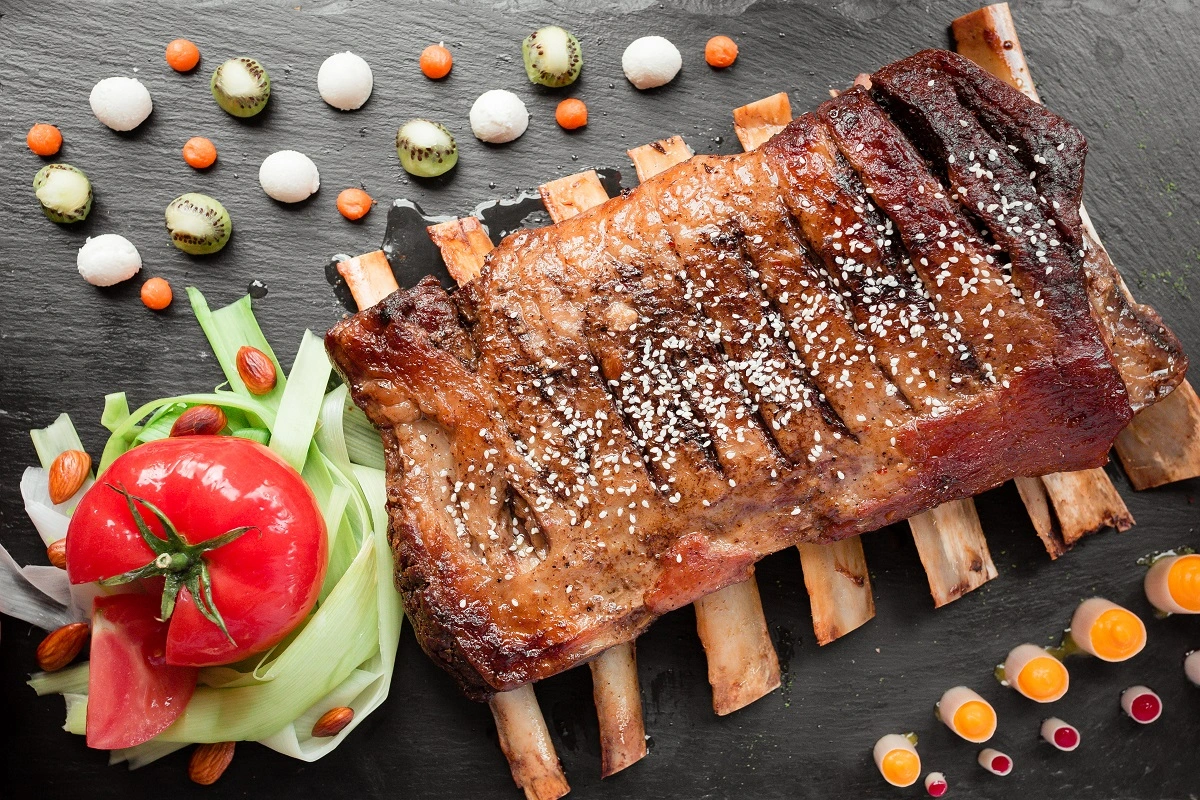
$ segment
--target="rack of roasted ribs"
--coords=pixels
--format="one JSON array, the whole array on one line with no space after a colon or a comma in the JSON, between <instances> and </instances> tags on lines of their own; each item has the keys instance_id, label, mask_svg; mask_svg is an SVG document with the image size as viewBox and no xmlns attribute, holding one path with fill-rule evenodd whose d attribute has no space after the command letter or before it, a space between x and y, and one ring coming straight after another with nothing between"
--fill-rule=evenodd
<instances>
[{"instance_id":1,"label":"rack of roasted ribs","mask_svg":"<svg viewBox=\"0 0 1200 800\"><path fill-rule=\"evenodd\" d=\"M1085 143L1078 129L957 55L931 49L872 74L871 89L856 88L797 118L763 146L741 155L691 158L596 208L553 226L510 235L489 253L479 278L450 295L431 277L337 324L326 337L333 361L384 438L398 584L422 647L478 698L560 672L640 633L657 616L747 577L757 558L800 542L829 541L880 527L1015 478L1097 467L1136 409L1154 402L1182 380L1187 364L1176 339L1150 308L1125 304L1116 312L1102 302L1079 215ZM769 335L746 340L715 319L765 318Z\"/></svg>"}]
</instances>

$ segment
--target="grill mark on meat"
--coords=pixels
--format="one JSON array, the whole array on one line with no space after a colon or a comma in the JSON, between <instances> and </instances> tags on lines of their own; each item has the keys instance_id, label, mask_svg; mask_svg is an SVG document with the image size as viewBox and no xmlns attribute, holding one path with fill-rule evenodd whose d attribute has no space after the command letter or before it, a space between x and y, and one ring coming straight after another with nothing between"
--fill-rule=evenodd
<instances>
[{"instance_id":1,"label":"grill mark on meat","mask_svg":"<svg viewBox=\"0 0 1200 800\"><path fill-rule=\"evenodd\" d=\"M711 438L699 423L679 379L680 372L670 361L682 357L681 343L663 346L667 338L655 319L668 313L667 309L642 307L638 297L627 294L625 282L611 285L619 300L609 301L599 298L590 305L585 331L616 405L651 471L655 476L659 491L673 503L680 502L679 479L704 490L704 496L714 495L713 490L723 479Z\"/></svg>"},{"instance_id":2,"label":"grill mark on meat","mask_svg":"<svg viewBox=\"0 0 1200 800\"><path fill-rule=\"evenodd\" d=\"M549 549L549 543L533 517L532 509L520 494L512 490L512 486L506 486L505 506L508 513L509 524L507 548L499 540L499 534L494 542L496 549L511 554L510 564L506 565L520 574L531 572L546 556ZM528 556L530 551L537 552L537 558L525 558L520 555ZM513 574L509 571L505 576Z\"/></svg>"},{"instance_id":3,"label":"grill mark on meat","mask_svg":"<svg viewBox=\"0 0 1200 800\"><path fill-rule=\"evenodd\" d=\"M656 358L660 352L674 355L670 364L698 423L707 434L709 449L720 466L722 476L731 488L767 470L778 470L783 460L747 402L749 396L737 373L726 363L723 353L713 342L720 339L720 322L707 314L705 299L708 279L692 272L672 232L691 238L685 229L690 218L692 227L701 228L691 207L671 203L669 187L665 192L641 195L634 205L659 223L651 233L638 229L627 234L631 242L653 257L626 271L624 285L626 296L633 299L641 317L649 321L648 326L639 319L637 330L631 330L631 338L648 336L653 341L651 356ZM685 174L696 168L690 162L678 171Z\"/></svg>"},{"instance_id":4,"label":"grill mark on meat","mask_svg":"<svg viewBox=\"0 0 1200 800\"><path fill-rule=\"evenodd\" d=\"M809 115L793 121L799 135L788 140L789 150L783 157L797 184L809 187L805 195L787 190L783 195L834 287L840 289L849 304L856 327L874 347L874 354L891 381L892 391L899 391L913 408L937 413L962 390L977 389L970 351L954 325L943 325L933 316L925 290L910 268L903 268L883 250L892 232L873 208L857 178L841 158L826 128Z\"/></svg>"},{"instance_id":5,"label":"grill mark on meat","mask_svg":"<svg viewBox=\"0 0 1200 800\"><path fill-rule=\"evenodd\" d=\"M844 334L834 339L832 349L835 354L839 345L854 341L856 349L861 343L870 362L874 367L886 398L892 398L900 418L906 418L914 408L878 358L873 337L865 337L854 319L854 313L845 301L844 293L838 290L838 284L829 273L822 259L814 251L806 238L800 221L789 208L782 225L796 241L800 260L805 263L805 272L813 275L814 285L803 287L812 291L806 307L813 310L816 318L826 317L817 326L834 322L836 330ZM826 347L819 351L810 366L815 369L829 344L818 330L817 335ZM832 390L828 386L823 394L829 397L836 396L843 387L843 381L835 381ZM784 302L783 294L776 290L776 306ZM800 317L801 329L807 331L806 318ZM831 305L838 313L825 315ZM869 378L862 383L876 383ZM846 328L836 324L843 321ZM851 381L846 388L856 385Z\"/></svg>"},{"instance_id":6,"label":"grill mark on meat","mask_svg":"<svg viewBox=\"0 0 1200 800\"><path fill-rule=\"evenodd\" d=\"M715 262L718 279L715 291L719 296L735 298L737 326L720 340L727 359L737 366L744 385L750 386L752 408L758 412L759 423L792 464L802 461L811 444L810 430L835 440L845 436L854 442L856 438L808 378L788 330L788 323L762 291L745 242L745 235L736 219L732 219L727 232L713 235L712 241L719 253Z\"/></svg>"},{"instance_id":7,"label":"grill mark on meat","mask_svg":"<svg viewBox=\"0 0 1200 800\"><path fill-rule=\"evenodd\" d=\"M874 229L875 260L868 249L860 247L862 267L885 272L920 298L914 305L921 332L910 327L911 342L920 337L921 347L917 354L933 356L924 366L911 366L900 387L916 406L919 400L926 405L952 402L954 395L978 390L978 379L995 382L990 367L979 360L975 341L965 335L963 326L966 321L956 308L953 314L944 308L943 295L936 291L937 281L921 267L920 257L913 259L914 244L919 247L932 232L916 231L907 236L896 228L897 215L890 213L893 209L880 207L875 191L895 186L884 181L881 186L869 186L862 169L878 169L879 163L862 156L868 144L877 144L864 135L860 141L854 129L860 121L852 105L864 90L857 88L821 105L817 112L837 149L836 162L846 167L840 174L845 187L860 203L852 209L861 215L867 231ZM951 233L944 223L931 242L940 250L946 249L944 239L951 238ZM941 186L935 183L929 188L935 196L941 195ZM925 188L919 181L913 181L906 189ZM946 346L944 353L935 340L940 336ZM851 131L852 142L846 142L846 131ZM884 134L879 131L872 131L878 137ZM950 219L951 228L958 223ZM934 347L926 349L932 339ZM909 358L917 358L909 351Z\"/></svg>"},{"instance_id":8,"label":"grill mark on meat","mask_svg":"<svg viewBox=\"0 0 1200 800\"><path fill-rule=\"evenodd\" d=\"M746 281L752 308L759 308L767 326L775 333L776 345L786 360L788 379L803 387L800 391L803 399L800 405L804 415L816 415L818 419L809 420L814 427L827 427L830 433L846 437L853 442L858 442L857 436L830 404L825 394L807 375L788 321L777 297L768 297L765 283L753 250L747 243L747 237L740 220L735 217L731 223L734 232L735 246L731 251L731 258L737 261ZM776 412L771 418L771 427L779 423L777 435L788 439L787 426L792 418L783 419ZM794 400L790 408L799 411ZM782 403L776 403L781 407L788 408Z\"/></svg>"},{"instance_id":9,"label":"grill mark on meat","mask_svg":"<svg viewBox=\"0 0 1200 800\"><path fill-rule=\"evenodd\" d=\"M547 474L547 481L567 504L579 505L573 499L586 495L589 481L594 482L594 475L598 470L597 458L604 460L595 449L598 439L602 440L603 429L589 431L588 426L580 424L578 409L568 397L572 381L570 371L579 372L570 362L559 360L548 353L548 343L544 341L536 348L541 353L532 352L531 333L523 326L512 333L526 361L517 376L526 378L518 386L518 392L525 396L535 393L536 403L548 409L549 431L543 429L542 436L545 447L540 460ZM553 439L545 439L548 432ZM555 350L555 355L564 356Z\"/></svg>"},{"instance_id":10,"label":"grill mark on meat","mask_svg":"<svg viewBox=\"0 0 1200 800\"><path fill-rule=\"evenodd\" d=\"M516 395L535 399L554 418L548 431L554 435L540 460L547 470L547 479L559 493L572 525L593 531L599 540L640 554L644 549L624 512L607 520L605 508L618 496L626 498L629 506L648 510L655 489L639 453L634 449L611 398L599 376L600 368L583 340L578 321L583 312L567 294L550 288L538 294L519 321L503 314L523 366L506 365L506 372L517 377ZM503 284L513 280L518 286L527 280L524 270L530 260L541 265L542 273L562 271L556 249L543 238L530 237L532 247L541 247L540 254L523 262L514 260L495 263L486 279ZM520 420L529 416L517 409L509 417Z\"/></svg>"},{"instance_id":11,"label":"grill mark on meat","mask_svg":"<svg viewBox=\"0 0 1200 800\"><path fill-rule=\"evenodd\" d=\"M777 274L776 264L766 260L762 235L749 236L744 229L745 218L735 220L739 231L738 255L747 272L757 303L784 326L782 333L788 345L787 350L798 366L796 380L804 382L809 389L805 396L805 408L816 412L828 428L858 443L858 434L833 405L821 383L812 372L813 364L806 362L801 351L813 343L806 338L807 322L802 307L807 291L814 288L808 279L802 278L794 283ZM867 347L856 334L851 340L835 336L832 342L833 358L842 346L853 352L849 355L843 354L840 364L845 375L845 380L849 381L852 367L856 373L860 359L867 367L867 371L881 384L889 381L866 352ZM779 227L790 232L796 252L790 255L798 261L803 260L803 244L796 234L796 224L789 214ZM840 295L826 295L826 302L835 301L827 314L849 328L850 324L840 305ZM794 296L798 302L790 302Z\"/></svg>"},{"instance_id":12,"label":"grill mark on meat","mask_svg":"<svg viewBox=\"0 0 1200 800\"><path fill-rule=\"evenodd\" d=\"M1090 315L1083 287L1082 257L1058 241L1055 221L1044 214L1046 205L1006 146L992 139L976 118L960 106L952 86L931 76L928 69L889 72L885 67L876 87L892 106L903 106L908 113L900 115L900 125L910 124L909 137L928 154L940 156L952 186L956 187L960 204L973 211L995 241L1009 255L1013 268L1013 282L1023 293L1021 300L1049 309L1063 340L1072 334L1065 329ZM1098 331L1091 325L1090 339L1099 340ZM1112 371L1111 361L1105 366Z\"/></svg>"},{"instance_id":13,"label":"grill mark on meat","mask_svg":"<svg viewBox=\"0 0 1200 800\"><path fill-rule=\"evenodd\" d=\"M1037 103L1013 106L998 102L1001 96L989 82L979 80L973 73L960 69L957 61L937 59L929 62L936 65L942 82L953 90L958 101L979 123L995 141L1003 144L1031 175L1032 182L1049 206L1047 211L1057 222L1061 237L1074 251L1083 248L1080 208L1087 143L1081 131Z\"/></svg>"},{"instance_id":14,"label":"grill mark on meat","mask_svg":"<svg viewBox=\"0 0 1200 800\"><path fill-rule=\"evenodd\" d=\"M867 244L858 246L856 261L860 272L873 273L895 281L898 297L893 299L884 292L879 297L900 307L899 300L906 300L909 318L915 324L907 330L912 348L920 341L918 355L906 351L907 358L914 361L925 355L932 356L932 373L914 364L902 378L893 371L897 384L915 408L949 402L964 391L978 391L976 379L985 377L973 348L963 335L956 320L938 309L935 300L906 251L896 239L892 219L882 212L846 156L837 146L833 127L843 110L840 98L828 102L819 107L815 115L825 123L822 133L827 136L837 168L831 175L847 196L853 198L853 222L845 229L852 233L856 228L865 235ZM905 345L905 336L901 333L896 344ZM843 265L844 274L856 275ZM848 232L847 239L852 243L856 239ZM944 344L944 352L937 340L939 336ZM949 385L944 380L948 372L950 376ZM905 320L901 311L901 329Z\"/></svg>"},{"instance_id":15,"label":"grill mark on meat","mask_svg":"<svg viewBox=\"0 0 1200 800\"><path fill-rule=\"evenodd\" d=\"M730 438L739 435L741 417L748 415L738 398L733 422L726 421L726 407L730 400L729 393L720 389L732 379L724 369L719 355L709 344L700 327L707 321L698 318L688 304L689 297L686 281L681 284L669 273L660 277L645 276L641 281L626 281L623 288L625 296L639 313L638 323L630 329L630 342L641 349L643 364L662 364L672 375L666 379L677 386L681 416L700 433L706 454L713 461L724 478L730 478L739 468L736 458L730 458L727 449Z\"/></svg>"},{"instance_id":16,"label":"grill mark on meat","mask_svg":"<svg viewBox=\"0 0 1200 800\"><path fill-rule=\"evenodd\" d=\"M643 315L629 303L625 293L626 280L638 280L642 270L618 258L623 248L633 253L637 250L619 237L609 244L617 256L589 242L585 245L568 234L558 240L556 253L564 274L564 285L580 308L579 346L588 353L599 374L597 382L610 403L611 412L650 477L646 481L657 497L677 507L690 505L683 490L697 503L709 501L723 480L715 454L707 449L707 438L698 426L675 415L676 404L660 403L666 416L664 425L655 426L657 407L638 392L638 384L630 380L636 368L643 383L661 381L668 392L672 390L674 372L664 365L644 364L642 352L630 346L628 327L644 324ZM556 226L568 231L579 223L571 220L572 224Z\"/></svg>"},{"instance_id":17,"label":"grill mark on meat","mask_svg":"<svg viewBox=\"0 0 1200 800\"><path fill-rule=\"evenodd\" d=\"M477 320L471 333L481 354L478 363L478 377L492 388L499 410L497 424L505 426L518 453L543 482L546 491L533 493L520 486L513 487L516 492L525 494L524 501L531 507L542 508L554 502L567 511L568 521L574 521L575 513L569 503L572 484L561 480L562 475L577 476L578 470L558 464L563 455L573 455L577 448L562 434L563 420L539 389L549 378L540 364L526 357L520 339L528 333L521 308L502 304L497 308L480 304L475 308ZM517 532L511 546L522 559L532 556L540 560L546 556L546 541L557 538L551 529L531 523L527 532ZM472 468L488 474L495 473L495 462L489 461ZM489 506L502 500L494 491L485 499ZM469 487L474 482L468 474L458 479ZM534 528L542 546L535 544ZM495 456L488 448L486 455Z\"/></svg>"},{"instance_id":18,"label":"grill mark on meat","mask_svg":"<svg viewBox=\"0 0 1200 800\"><path fill-rule=\"evenodd\" d=\"M927 170L923 159L862 89L854 89L838 98L839 116L826 118L841 151L862 177L878 207L892 220L922 281L931 288L944 320L950 316L945 306L953 306L953 319L981 360L984 373L993 381L1004 381L1011 377L1010 366L1050 357L1044 342L1054 334L1046 313L1032 304L1021 303L1021 292L1011 283L1011 274L997 263L989 242L983 239L961 209L955 193L948 190Z\"/></svg>"},{"instance_id":19,"label":"grill mark on meat","mask_svg":"<svg viewBox=\"0 0 1200 800\"><path fill-rule=\"evenodd\" d=\"M738 432L715 415L714 392L704 391L707 377L724 377L718 356L696 336L697 321L682 297L674 276L682 268L661 214L643 192L631 196L622 214L639 215L649 223L610 227L601 252L574 252L568 256L582 259L606 281L598 295L606 299L590 309L588 330L594 351L604 348L603 371L618 393L619 405L646 448L645 459L658 477L659 488L673 504L690 495L700 504L716 502L742 467L728 457L727 439ZM614 335L613 316L627 318L617 322L625 329ZM655 437L655 424L663 426Z\"/></svg>"},{"instance_id":20,"label":"grill mark on meat","mask_svg":"<svg viewBox=\"0 0 1200 800\"><path fill-rule=\"evenodd\" d=\"M703 314L703 290L688 278L674 279L668 274L667 279L648 286L627 285L627 292L638 299L643 315L648 316L647 309L656 306L650 334L655 349L664 348L679 357L669 361L685 397L695 397L696 418L706 432L710 450L715 457L730 488L764 470L776 469L783 464L764 431L757 423L756 415L745 401L748 394L737 374L729 369L722 354L712 342L712 336L717 335L714 320ZM692 303L702 307L695 310Z\"/></svg>"},{"instance_id":21,"label":"grill mark on meat","mask_svg":"<svg viewBox=\"0 0 1200 800\"><path fill-rule=\"evenodd\" d=\"M803 460L816 439L831 443L849 430L830 426L818 407L823 405L836 424L841 422L818 397L819 392L805 376L803 366L787 333L787 323L760 291L753 268L745 252L744 233L735 217L721 226L696 221L740 202L728 192L718 195L707 192L705 183L687 180L686 172L657 197L658 206L675 244L680 263L676 278L682 286L684 300L695 308L696 325L737 381L742 403L755 420L755 436L778 457L794 463ZM719 175L723 165L698 156L691 165Z\"/></svg>"},{"instance_id":22,"label":"grill mark on meat","mask_svg":"<svg viewBox=\"0 0 1200 800\"><path fill-rule=\"evenodd\" d=\"M626 521L623 514L606 521L605 509L619 494L637 513L650 506L646 496L653 493L653 483L643 461L625 435L624 427L606 426L610 420L619 420L616 408L599 382L591 379L590 367L592 361L589 356L586 361L579 359L573 362L586 367L582 375L577 367L564 363L551 382L542 386L544 399L556 407L564 422L563 435L576 446L579 472L576 483L566 494L579 513L579 525L584 531L595 526L596 535L609 546L613 541L640 554L644 548L630 543L637 540L634 524Z\"/></svg>"},{"instance_id":23,"label":"grill mark on meat","mask_svg":"<svg viewBox=\"0 0 1200 800\"><path fill-rule=\"evenodd\" d=\"M892 382L875 359L874 348L855 328L841 294L833 290L828 277L813 264L798 222L780 196L767 192L759 197L761 211L742 213L739 224L746 233L743 242L759 276L760 287L777 312L788 322L788 333L799 357L805 362L807 377L819 391L818 398L857 439L874 426L902 421L910 416L911 408L899 390L884 391ZM776 173L769 171L767 177L752 176L758 183L778 184Z\"/></svg>"},{"instance_id":24,"label":"grill mark on meat","mask_svg":"<svg viewBox=\"0 0 1200 800\"><path fill-rule=\"evenodd\" d=\"M800 376L799 367L779 333L787 329L783 319L768 309L765 314L757 304L757 290L749 275L749 264L745 262L736 223L731 223L729 233L714 233L708 237L717 254L706 270L714 279L714 302L703 302L704 312L720 326L714 328L713 344L727 367L736 375L743 392L742 401L750 411L774 455L789 465L798 463L803 457L803 448L793 433L797 428L787 428L793 414L805 414L805 401L817 392ZM817 416L817 425L823 427L823 421Z\"/></svg>"}]
</instances>

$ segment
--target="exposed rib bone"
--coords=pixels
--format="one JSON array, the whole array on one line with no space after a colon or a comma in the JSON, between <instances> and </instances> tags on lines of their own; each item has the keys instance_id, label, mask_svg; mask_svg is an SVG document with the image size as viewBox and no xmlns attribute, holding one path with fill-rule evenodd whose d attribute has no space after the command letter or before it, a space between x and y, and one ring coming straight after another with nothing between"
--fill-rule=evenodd
<instances>
[{"instance_id":1,"label":"exposed rib bone","mask_svg":"<svg viewBox=\"0 0 1200 800\"><path fill-rule=\"evenodd\" d=\"M531 684L527 684L515 690L497 693L489 703L496 724L500 746L508 760L514 781L523 790L528 800L557 800L571 791L560 764Z\"/></svg>"},{"instance_id":2,"label":"exposed rib bone","mask_svg":"<svg viewBox=\"0 0 1200 800\"><path fill-rule=\"evenodd\" d=\"M360 310L370 307L399 288L391 269L390 263L382 250L376 250L339 262L337 266L338 271L345 281Z\"/></svg>"}]
</instances>

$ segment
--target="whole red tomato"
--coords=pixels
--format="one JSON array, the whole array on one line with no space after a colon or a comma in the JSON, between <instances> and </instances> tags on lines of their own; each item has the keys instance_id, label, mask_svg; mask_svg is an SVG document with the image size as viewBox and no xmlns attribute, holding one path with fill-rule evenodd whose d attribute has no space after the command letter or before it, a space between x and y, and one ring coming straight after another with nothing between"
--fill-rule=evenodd
<instances>
[{"instance_id":1,"label":"whole red tomato","mask_svg":"<svg viewBox=\"0 0 1200 800\"><path fill-rule=\"evenodd\" d=\"M299 474L267 448L249 440L222 436L191 436L144 443L116 459L81 500L71 519L66 540L68 572L70 582L139 583L148 591L162 594L159 619L169 619L165 663L178 666L206 666L230 663L265 650L282 640L314 607L326 571L328 552L326 527L315 498Z\"/></svg>"}]
</instances>

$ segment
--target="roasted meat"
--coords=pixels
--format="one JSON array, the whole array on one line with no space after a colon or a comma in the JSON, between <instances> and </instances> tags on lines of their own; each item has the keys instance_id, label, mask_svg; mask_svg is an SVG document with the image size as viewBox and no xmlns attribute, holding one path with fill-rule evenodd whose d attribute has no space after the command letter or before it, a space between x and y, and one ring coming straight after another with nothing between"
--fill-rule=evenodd
<instances>
[{"instance_id":1,"label":"roasted meat","mask_svg":"<svg viewBox=\"0 0 1200 800\"><path fill-rule=\"evenodd\" d=\"M563 224L512 234L490 253L480 279L451 295L429 278L338 324L326 336L331 358L385 439L397 580L421 644L476 698L554 674L640 633L654 617L749 575L757 558L798 542L825 541L871 530L1015 478L1099 466L1134 410L1170 392L1187 367L1178 343L1153 312L1128 300L1110 263L1085 239L1079 213L1086 142L1076 128L954 54L927 50L873 74L871 90L857 88L798 118L759 150L737 156L698 156Z\"/></svg>"}]
</instances>

